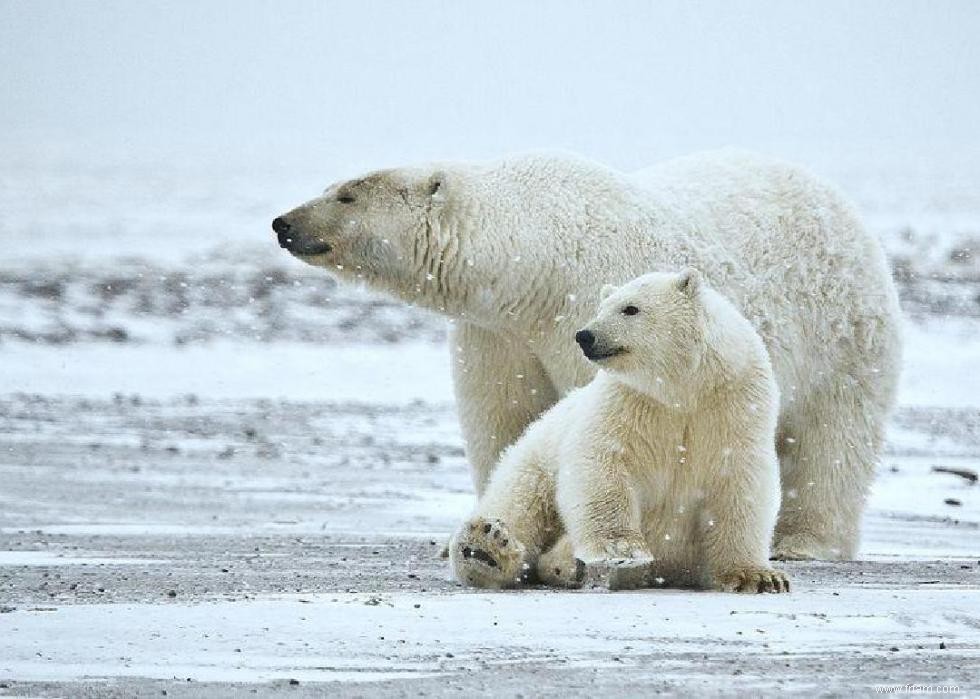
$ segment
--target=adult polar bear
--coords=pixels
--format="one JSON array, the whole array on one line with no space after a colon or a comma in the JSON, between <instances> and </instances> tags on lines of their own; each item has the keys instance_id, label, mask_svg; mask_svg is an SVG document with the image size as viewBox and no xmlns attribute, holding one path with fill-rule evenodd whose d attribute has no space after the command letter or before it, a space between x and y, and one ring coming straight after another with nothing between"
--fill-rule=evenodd
<instances>
[{"instance_id":1,"label":"adult polar bear","mask_svg":"<svg viewBox=\"0 0 980 699\"><path fill-rule=\"evenodd\" d=\"M881 249L837 191L796 167L749 153L725 150L675 159L631 176L573 156L531 155L480 164L463 163L384 170L337 185L272 222L281 246L303 260L455 318L451 344L458 411L478 494L503 448L516 440L532 420L570 389L587 383L595 373L571 339L589 318L604 283L621 284L646 272L694 266L752 322L769 350L781 393L778 441L783 497L772 550L780 558L850 558L855 554L861 515L896 389L901 351L898 299Z\"/></svg>"}]
</instances>

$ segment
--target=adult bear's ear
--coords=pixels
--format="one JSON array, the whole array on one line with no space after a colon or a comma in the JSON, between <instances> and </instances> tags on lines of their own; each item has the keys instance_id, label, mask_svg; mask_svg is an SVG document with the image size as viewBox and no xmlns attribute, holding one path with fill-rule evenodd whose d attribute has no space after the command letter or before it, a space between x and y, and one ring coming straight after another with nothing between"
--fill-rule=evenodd
<instances>
[{"instance_id":1,"label":"adult bear's ear","mask_svg":"<svg viewBox=\"0 0 980 699\"><path fill-rule=\"evenodd\" d=\"M600 293L600 300L604 300L610 296L617 288L617 287L611 284L606 284L601 287Z\"/></svg>"},{"instance_id":2,"label":"adult bear's ear","mask_svg":"<svg viewBox=\"0 0 980 699\"><path fill-rule=\"evenodd\" d=\"M433 202L438 203L445 201L446 195L446 173L443 171L435 171L428 179L426 185L426 193Z\"/></svg>"},{"instance_id":3,"label":"adult bear's ear","mask_svg":"<svg viewBox=\"0 0 980 699\"><path fill-rule=\"evenodd\" d=\"M702 284L702 275L696 268L687 268L679 276L676 286L680 291L693 298L698 294Z\"/></svg>"}]
</instances>

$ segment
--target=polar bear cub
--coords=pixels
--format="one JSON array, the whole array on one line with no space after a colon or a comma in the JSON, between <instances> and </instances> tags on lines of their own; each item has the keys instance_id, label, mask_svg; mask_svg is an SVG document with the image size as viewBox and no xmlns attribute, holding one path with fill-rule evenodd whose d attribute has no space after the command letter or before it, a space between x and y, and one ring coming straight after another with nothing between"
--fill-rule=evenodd
<instances>
[{"instance_id":1,"label":"polar bear cub","mask_svg":"<svg viewBox=\"0 0 980 699\"><path fill-rule=\"evenodd\" d=\"M529 581L570 587L581 583L588 563L609 571L609 587L616 589L657 585L702 587L743 592L789 591L788 578L768 565L769 546L779 505L779 474L775 444L778 392L767 351L751 324L722 296L708 287L695 269L676 274L647 273L619 288L604 287L597 316L575 338L587 359L601 368L593 382L572 392L528 427L523 436L504 452L472 517L454 537L449 550L456 579L480 587L512 587Z\"/></svg>"}]
</instances>

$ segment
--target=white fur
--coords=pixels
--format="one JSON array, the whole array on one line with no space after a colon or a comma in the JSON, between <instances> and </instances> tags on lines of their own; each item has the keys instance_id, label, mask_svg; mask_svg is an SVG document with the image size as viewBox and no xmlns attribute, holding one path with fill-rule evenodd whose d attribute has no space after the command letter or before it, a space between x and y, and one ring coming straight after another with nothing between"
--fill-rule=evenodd
<instances>
[{"instance_id":1,"label":"white fur","mask_svg":"<svg viewBox=\"0 0 980 699\"><path fill-rule=\"evenodd\" d=\"M781 394L777 445L784 493L774 547L778 557L852 557L857 544L860 517L881 446L885 421L892 405L900 364L899 312L895 291L880 247L835 190L796 167L751 154L725 150L672 160L637 175L626 175L578 158L534 154L486 164L457 164L389 170L332 187L325 195L286 214L298 239L330 241L332 251L300 258L455 318L451 347L459 414L478 492L482 492L502 449L516 440L533 419L573 388L589 382L595 372L570 339L586 321L604 283L618 284L647 272L693 265L753 324L770 352ZM356 203L339 203L338 192L356 193Z\"/></svg>"},{"instance_id":2,"label":"white fur","mask_svg":"<svg viewBox=\"0 0 980 699\"><path fill-rule=\"evenodd\" d=\"M533 424L523 436L504 453L471 520L464 525L449 548L457 579L479 586L506 587L521 581L521 571L536 567L539 579L554 584L572 584L575 562L551 553L539 567L542 553L551 549L564 525L571 545L556 547L590 564L626 558L647 568L630 587L660 579L665 584L757 591L760 584L780 592L784 577L768 568L769 545L779 503L778 464L774 442L779 397L766 349L749 323L721 295L700 286L697 274L648 274L609 294L588 329L597 338L589 350L602 369L590 384L569 394ZM487 539L483 530L488 526L501 534Z\"/></svg>"}]
</instances>

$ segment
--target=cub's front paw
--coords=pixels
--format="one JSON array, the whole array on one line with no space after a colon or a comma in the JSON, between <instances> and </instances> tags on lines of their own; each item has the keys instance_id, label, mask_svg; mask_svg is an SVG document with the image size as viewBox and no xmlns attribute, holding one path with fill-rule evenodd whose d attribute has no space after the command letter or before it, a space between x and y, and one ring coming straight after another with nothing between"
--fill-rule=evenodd
<instances>
[{"instance_id":1,"label":"cub's front paw","mask_svg":"<svg viewBox=\"0 0 980 699\"><path fill-rule=\"evenodd\" d=\"M788 577L780 571L762 567L746 567L735 569L717 576L715 582L716 588L722 591L744 593L761 593L766 592L775 593L791 591Z\"/></svg>"},{"instance_id":2,"label":"cub's front paw","mask_svg":"<svg viewBox=\"0 0 980 699\"><path fill-rule=\"evenodd\" d=\"M449 555L456 579L470 586L495 589L513 587L528 582L530 567L526 562L527 554L525 545L510 534L505 524L499 520L476 518L465 524L451 541Z\"/></svg>"}]
</instances>

